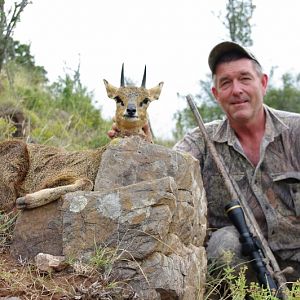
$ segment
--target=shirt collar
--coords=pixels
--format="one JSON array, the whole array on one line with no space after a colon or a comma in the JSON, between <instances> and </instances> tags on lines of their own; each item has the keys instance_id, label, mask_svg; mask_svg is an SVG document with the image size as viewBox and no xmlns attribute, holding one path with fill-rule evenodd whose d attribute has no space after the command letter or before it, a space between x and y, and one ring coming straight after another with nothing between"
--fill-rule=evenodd
<instances>
[{"instance_id":1,"label":"shirt collar","mask_svg":"<svg viewBox=\"0 0 300 300\"><path fill-rule=\"evenodd\" d=\"M275 137L281 134L281 133L289 128L287 124L276 114L276 110L273 109L264 104L264 109L266 113L266 122L265 139L269 141L269 142L273 141ZM220 123L217 127L215 131L212 136L212 140L216 142L221 143L228 142L229 145L233 145L237 142L237 138L233 129L229 126L229 122L226 116Z\"/></svg>"}]
</instances>

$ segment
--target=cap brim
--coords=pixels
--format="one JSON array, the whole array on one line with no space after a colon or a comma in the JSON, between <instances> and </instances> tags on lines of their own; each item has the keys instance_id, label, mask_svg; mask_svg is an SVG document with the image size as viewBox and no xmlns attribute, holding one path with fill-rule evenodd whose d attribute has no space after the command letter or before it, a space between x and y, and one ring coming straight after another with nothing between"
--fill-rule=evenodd
<instances>
[{"instance_id":1,"label":"cap brim","mask_svg":"<svg viewBox=\"0 0 300 300\"><path fill-rule=\"evenodd\" d=\"M208 63L210 68L213 74L215 71L216 63L217 63L219 59L224 53L234 51L242 53L244 55L250 59L254 60L260 65L256 58L255 57L251 52L235 42L226 41L221 43L220 43L213 48L210 53L208 59Z\"/></svg>"}]
</instances>

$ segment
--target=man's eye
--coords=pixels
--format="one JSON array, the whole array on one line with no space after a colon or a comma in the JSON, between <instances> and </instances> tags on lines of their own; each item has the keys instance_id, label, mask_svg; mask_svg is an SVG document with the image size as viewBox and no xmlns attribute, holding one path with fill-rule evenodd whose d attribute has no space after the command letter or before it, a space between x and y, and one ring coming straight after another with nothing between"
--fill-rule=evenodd
<instances>
[{"instance_id":1,"label":"man's eye","mask_svg":"<svg viewBox=\"0 0 300 300\"><path fill-rule=\"evenodd\" d=\"M241 78L242 81L246 81L251 80L251 78L246 76Z\"/></svg>"},{"instance_id":2,"label":"man's eye","mask_svg":"<svg viewBox=\"0 0 300 300\"><path fill-rule=\"evenodd\" d=\"M117 96L114 98L117 104L119 103L120 104L123 106L124 106L124 103L119 96Z\"/></svg>"},{"instance_id":3,"label":"man's eye","mask_svg":"<svg viewBox=\"0 0 300 300\"><path fill-rule=\"evenodd\" d=\"M149 98L145 98L142 102L141 100L140 106L143 106L145 103L145 105L149 103L150 101L150 99Z\"/></svg>"},{"instance_id":4,"label":"man's eye","mask_svg":"<svg viewBox=\"0 0 300 300\"><path fill-rule=\"evenodd\" d=\"M223 87L221 88L228 86L230 83L230 81L223 81L220 83L220 87Z\"/></svg>"}]
</instances>

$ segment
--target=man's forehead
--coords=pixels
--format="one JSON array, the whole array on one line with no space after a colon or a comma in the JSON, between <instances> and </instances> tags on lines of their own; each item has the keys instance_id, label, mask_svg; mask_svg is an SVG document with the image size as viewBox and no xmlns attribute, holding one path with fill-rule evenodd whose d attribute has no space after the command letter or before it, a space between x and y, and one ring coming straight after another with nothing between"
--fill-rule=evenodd
<instances>
[{"instance_id":1,"label":"man's forehead","mask_svg":"<svg viewBox=\"0 0 300 300\"><path fill-rule=\"evenodd\" d=\"M215 75L218 76L221 74L224 75L224 73L229 73L227 74L236 73L251 73L255 71L252 61L246 58L244 59L240 59L235 61L227 62L223 62L219 64L216 68Z\"/></svg>"}]
</instances>

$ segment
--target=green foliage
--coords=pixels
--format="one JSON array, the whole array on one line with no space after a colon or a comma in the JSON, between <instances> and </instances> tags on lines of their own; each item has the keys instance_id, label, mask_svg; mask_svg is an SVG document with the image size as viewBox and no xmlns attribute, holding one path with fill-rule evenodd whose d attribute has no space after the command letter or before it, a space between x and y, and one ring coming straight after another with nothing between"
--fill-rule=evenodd
<instances>
[{"instance_id":1,"label":"green foliage","mask_svg":"<svg viewBox=\"0 0 300 300\"><path fill-rule=\"evenodd\" d=\"M265 103L270 106L277 109L289 111L296 112L300 113L300 74L294 75L290 73L283 74L281 79L282 81L282 87L277 87L273 85L270 86L267 93L265 97Z\"/></svg>"},{"instance_id":2,"label":"green foliage","mask_svg":"<svg viewBox=\"0 0 300 300\"><path fill-rule=\"evenodd\" d=\"M178 139L182 138L187 131L197 126L195 119L195 118L192 112L189 108L186 108L181 111L178 111L174 116L175 121L176 119L176 129L174 133L173 131L174 138L178 140ZM197 106L198 110L203 119L204 123L214 120L222 118L223 114L222 110L220 108L217 104L214 104L206 103L205 102Z\"/></svg>"},{"instance_id":3,"label":"green foliage","mask_svg":"<svg viewBox=\"0 0 300 300\"><path fill-rule=\"evenodd\" d=\"M16 129L16 128L12 122L8 119L0 118L0 140L2 140L12 138L14 133L15 133Z\"/></svg>"},{"instance_id":4,"label":"green foliage","mask_svg":"<svg viewBox=\"0 0 300 300\"><path fill-rule=\"evenodd\" d=\"M100 270L107 270L105 271L111 270L113 264L116 259L116 257L115 259L116 254L115 250L110 249L105 247L101 248L96 246L95 252L93 256L90 259L89 263L94 267L95 267Z\"/></svg>"},{"instance_id":5,"label":"green foliage","mask_svg":"<svg viewBox=\"0 0 300 300\"><path fill-rule=\"evenodd\" d=\"M211 78L208 74L206 80L199 80L200 92L195 96L195 100L198 109L202 117L204 122L209 122L223 117L223 112L215 100L210 90L211 88ZM195 117L188 106L181 111L177 111L174 116L176 123L176 129L173 133L174 138L177 140L181 139L187 131L197 126L195 121ZM177 96L182 97L181 94Z\"/></svg>"},{"instance_id":6,"label":"green foliage","mask_svg":"<svg viewBox=\"0 0 300 300\"><path fill-rule=\"evenodd\" d=\"M16 63L16 65L21 66L27 69L32 74L31 77L35 79L35 83L43 82L47 81L46 73L47 74L46 70L41 66L37 66L35 62L35 60L30 50L30 45L20 43L19 41L11 41L10 46L7 50L6 57L7 61L12 61Z\"/></svg>"},{"instance_id":7,"label":"green foliage","mask_svg":"<svg viewBox=\"0 0 300 300\"><path fill-rule=\"evenodd\" d=\"M46 144L67 148L71 150L81 149L94 148L107 144L109 140L106 133L111 126L111 121L104 120L101 115L101 111L95 108L93 104L93 94L87 91L80 81L80 73L79 69L65 74L52 84L48 84L43 67L37 67L30 52L30 47L15 42L19 54L14 57L17 58L6 64L6 73L2 72L1 77L0 104L1 109L9 100L11 105L23 111L26 121L27 135L23 138L37 143ZM14 129L8 121L10 116L6 119L1 121L0 126L2 130L0 138L3 139L11 137L14 133Z\"/></svg>"},{"instance_id":8,"label":"green foliage","mask_svg":"<svg viewBox=\"0 0 300 300\"><path fill-rule=\"evenodd\" d=\"M297 280L297 281L293 283L289 290L285 291L287 292L285 293L288 298L288 300L296 299L300 299L300 280Z\"/></svg>"},{"instance_id":9,"label":"green foliage","mask_svg":"<svg viewBox=\"0 0 300 300\"><path fill-rule=\"evenodd\" d=\"M270 292L270 290L262 287L257 283L252 282L247 284L246 276L247 266L240 266L239 270L229 265L230 262L218 266L215 261L214 263L209 263L207 276L206 289L204 300L214 299L223 300L238 300L245 299L245 295L250 296L250 299L255 300L279 300L278 295ZM289 288L283 292L288 300L297 300L300 296L300 281L293 282Z\"/></svg>"}]
</instances>

